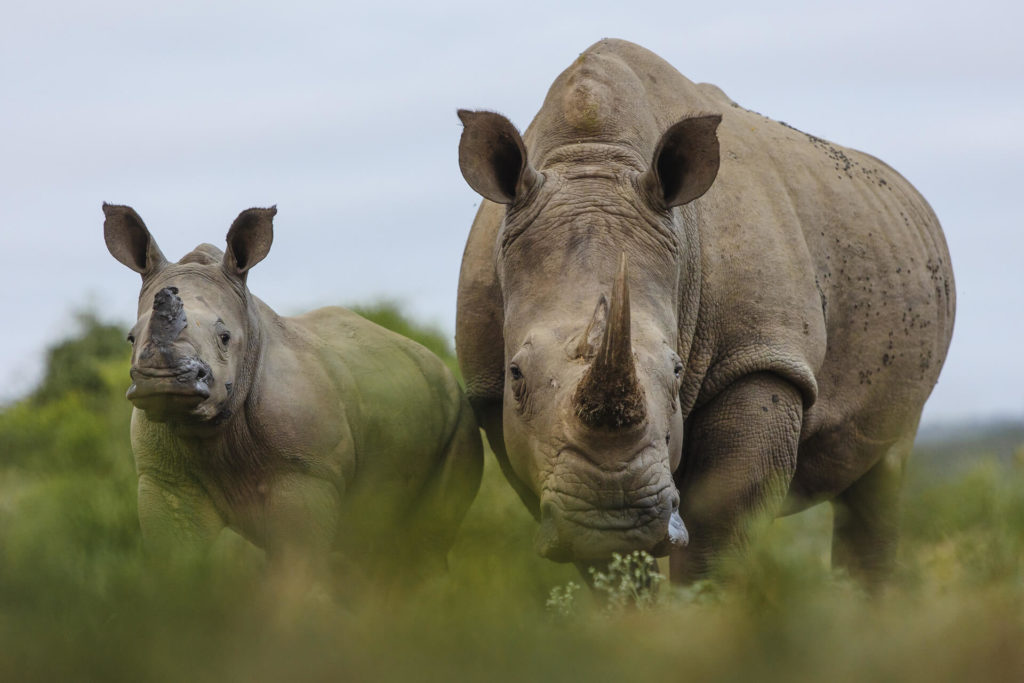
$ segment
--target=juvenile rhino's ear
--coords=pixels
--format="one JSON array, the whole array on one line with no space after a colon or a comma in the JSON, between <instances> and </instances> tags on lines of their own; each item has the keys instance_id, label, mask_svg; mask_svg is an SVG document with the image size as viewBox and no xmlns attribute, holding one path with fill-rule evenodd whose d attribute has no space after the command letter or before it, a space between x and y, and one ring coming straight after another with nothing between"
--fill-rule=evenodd
<instances>
[{"instance_id":1,"label":"juvenile rhino's ear","mask_svg":"<svg viewBox=\"0 0 1024 683\"><path fill-rule=\"evenodd\" d=\"M107 248L114 258L132 270L146 276L161 268L166 264L166 260L141 218L130 206L104 204L102 208L105 215L104 228L104 237Z\"/></svg>"},{"instance_id":2,"label":"juvenile rhino's ear","mask_svg":"<svg viewBox=\"0 0 1024 683\"><path fill-rule=\"evenodd\" d=\"M458 110L458 115L464 126L459 146L459 164L464 178L473 189L487 199L500 204L509 204L526 193L539 180L539 174L528 162L526 148L518 131L508 119L497 113L481 111Z\"/></svg>"},{"instance_id":3,"label":"juvenile rhino's ear","mask_svg":"<svg viewBox=\"0 0 1024 683\"><path fill-rule=\"evenodd\" d=\"M669 128L662 136L656 147L651 166L641 177L641 185L657 203L666 209L686 204L700 197L711 187L719 169L719 144L716 131L721 119L721 115L713 114L682 119Z\"/></svg>"},{"instance_id":4,"label":"juvenile rhino's ear","mask_svg":"<svg viewBox=\"0 0 1024 683\"><path fill-rule=\"evenodd\" d=\"M273 218L277 212L276 206L264 209L258 208L248 209L240 213L231 226L226 236L227 248L224 255L224 265L231 273L241 276L267 256L273 240Z\"/></svg>"}]
</instances>

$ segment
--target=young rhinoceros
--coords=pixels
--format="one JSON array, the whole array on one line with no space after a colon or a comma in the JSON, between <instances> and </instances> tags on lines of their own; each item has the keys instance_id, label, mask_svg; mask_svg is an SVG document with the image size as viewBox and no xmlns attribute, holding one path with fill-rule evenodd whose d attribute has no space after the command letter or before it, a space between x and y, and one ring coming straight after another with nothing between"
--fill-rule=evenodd
<instances>
[{"instance_id":1,"label":"young rhinoceros","mask_svg":"<svg viewBox=\"0 0 1024 683\"><path fill-rule=\"evenodd\" d=\"M482 467L482 444L473 414L456 381L441 361L421 346L339 307L322 308L296 317L279 316L246 288L247 272L270 251L276 208L243 210L228 231L226 252L204 243L176 263L168 263L138 214L130 207L103 204L105 243L115 259L142 275L137 321L127 338L133 347L129 399L134 405L130 437L137 465L139 517L146 545L168 543L204 546L227 526L266 551L273 574L313 578L326 571L330 555L338 551L359 565L397 556L408 572L443 563L458 527L478 489Z\"/></svg>"}]
</instances>

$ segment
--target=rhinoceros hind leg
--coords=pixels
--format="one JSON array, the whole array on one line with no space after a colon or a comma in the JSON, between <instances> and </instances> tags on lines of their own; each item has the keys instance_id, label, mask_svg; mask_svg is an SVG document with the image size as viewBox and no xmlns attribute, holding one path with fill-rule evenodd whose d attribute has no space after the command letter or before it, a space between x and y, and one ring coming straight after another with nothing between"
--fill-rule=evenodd
<instances>
[{"instance_id":1,"label":"rhinoceros hind leg","mask_svg":"<svg viewBox=\"0 0 1024 683\"><path fill-rule=\"evenodd\" d=\"M450 439L439 459L437 468L414 507L407 533L413 537L405 550L403 563L408 574L414 581L447 568L447 555L455 540L456 534L479 489L483 468L483 447L478 425L467 400L461 396L461 409L458 420Z\"/></svg>"},{"instance_id":2,"label":"rhinoceros hind leg","mask_svg":"<svg viewBox=\"0 0 1024 683\"><path fill-rule=\"evenodd\" d=\"M880 460L858 480L833 500L834 522L832 549L832 565L836 568L843 568L860 581L872 592L876 592L894 570L898 543L899 497L906 459L912 447L913 435L895 442Z\"/></svg>"}]
</instances>

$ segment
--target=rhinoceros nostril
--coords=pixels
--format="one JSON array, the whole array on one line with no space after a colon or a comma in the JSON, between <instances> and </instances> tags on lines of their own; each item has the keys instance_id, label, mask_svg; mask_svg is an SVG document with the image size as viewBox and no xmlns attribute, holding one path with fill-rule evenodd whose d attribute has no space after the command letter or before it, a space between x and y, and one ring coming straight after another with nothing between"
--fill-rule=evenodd
<instances>
[{"instance_id":1,"label":"rhinoceros nostril","mask_svg":"<svg viewBox=\"0 0 1024 683\"><path fill-rule=\"evenodd\" d=\"M205 370L201 368L197 370L197 380L201 380L205 379L207 374Z\"/></svg>"}]
</instances>

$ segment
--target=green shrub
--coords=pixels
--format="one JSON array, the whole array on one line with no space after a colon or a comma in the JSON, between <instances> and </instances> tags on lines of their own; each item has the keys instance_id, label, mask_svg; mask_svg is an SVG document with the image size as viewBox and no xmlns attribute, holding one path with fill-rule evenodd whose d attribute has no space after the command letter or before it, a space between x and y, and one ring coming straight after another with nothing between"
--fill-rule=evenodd
<instances>
[{"instance_id":1,"label":"green shrub","mask_svg":"<svg viewBox=\"0 0 1024 683\"><path fill-rule=\"evenodd\" d=\"M280 680L656 680L851 681L1024 680L1024 470L1009 460L985 461L964 450L954 475L929 476L927 459L917 463L906 491L899 576L882 596L870 599L829 568L830 515L825 507L773 522L745 554L724 565L716 580L683 589L662 585L658 601L650 590L658 580L649 558L621 559L593 576L597 591L574 588L582 583L575 567L539 559L531 547L536 525L488 455L481 489L449 557L450 571L409 593L363 590L343 605L311 595L287 599L269 589L250 550L227 533L214 554L153 559L142 551L136 518L134 473L128 443L127 360L119 327L85 324L78 337L59 344L38 392L0 410L0 681L105 680L275 681ZM642 597L649 609L602 610L601 590L617 596ZM438 348L453 362L448 344L440 334ZM409 323L405 333L418 336L417 326Z\"/></svg>"},{"instance_id":2,"label":"green shrub","mask_svg":"<svg viewBox=\"0 0 1024 683\"><path fill-rule=\"evenodd\" d=\"M35 401L42 403L48 402L70 393L81 394L101 400L110 398L109 374L107 370L113 361L126 368L130 353L130 348L126 341L126 327L101 321L94 311L85 311L75 315L77 331L70 337L49 348L46 354L45 373L40 385L33 394Z\"/></svg>"},{"instance_id":3,"label":"green shrub","mask_svg":"<svg viewBox=\"0 0 1024 683\"><path fill-rule=\"evenodd\" d=\"M659 572L655 558L643 551L636 551L623 555L613 552L611 560L603 570L596 567L588 568L594 591L600 594L605 602L607 611L619 612L628 607L634 607L641 610L653 607L657 596L658 584L666 578Z\"/></svg>"}]
</instances>

